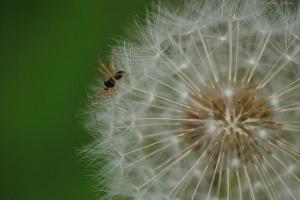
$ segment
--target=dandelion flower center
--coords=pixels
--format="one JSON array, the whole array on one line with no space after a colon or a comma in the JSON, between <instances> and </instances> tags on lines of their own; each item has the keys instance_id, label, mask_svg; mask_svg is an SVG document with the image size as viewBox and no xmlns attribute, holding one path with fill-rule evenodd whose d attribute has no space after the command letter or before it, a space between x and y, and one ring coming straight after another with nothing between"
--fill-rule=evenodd
<instances>
[{"instance_id":1,"label":"dandelion flower center","mask_svg":"<svg viewBox=\"0 0 300 200\"><path fill-rule=\"evenodd\" d=\"M189 131L186 132L186 138L192 142L192 147L195 151L200 148L206 152L207 156L211 159L216 157L222 148L222 154L224 157L224 164L237 166L234 161L238 161L244 164L251 162L255 162L262 158L262 155L271 153L270 149L266 148L263 144L266 140L275 140L274 134L268 138L264 129L279 129L281 125L272 121L272 114L274 111L268 105L269 101L269 97L259 97L259 88L253 89L246 85L242 84L238 86L232 83L224 89L217 85L209 88L202 93L194 96L192 110L186 113L191 119L184 122Z\"/></svg>"}]
</instances>

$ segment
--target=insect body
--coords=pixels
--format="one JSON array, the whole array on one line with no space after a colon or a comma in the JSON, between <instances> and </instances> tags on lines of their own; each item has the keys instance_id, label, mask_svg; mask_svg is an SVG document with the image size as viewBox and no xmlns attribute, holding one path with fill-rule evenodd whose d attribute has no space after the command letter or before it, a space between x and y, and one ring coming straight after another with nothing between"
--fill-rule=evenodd
<instances>
[{"instance_id":1,"label":"insect body","mask_svg":"<svg viewBox=\"0 0 300 200\"><path fill-rule=\"evenodd\" d=\"M113 52L110 58L109 65L107 66L103 63L101 59L99 57L99 62L100 66L98 70L101 80L103 80L104 87L103 90L101 90L97 92L97 97L100 93L104 93L106 95L112 95L114 91L118 88L118 83L123 77L125 73L124 71L117 71L117 70L113 62L113 58L114 58L116 54L114 53Z\"/></svg>"},{"instance_id":2,"label":"insect body","mask_svg":"<svg viewBox=\"0 0 300 200\"><path fill-rule=\"evenodd\" d=\"M125 72L123 71L119 71L115 73L114 73L112 77L111 77L107 80L103 81L104 84L106 88L103 89L107 91L115 89L117 85L117 82L121 79L122 79Z\"/></svg>"},{"instance_id":3,"label":"insect body","mask_svg":"<svg viewBox=\"0 0 300 200\"><path fill-rule=\"evenodd\" d=\"M95 96L92 97L89 103L90 106L94 101L95 104L99 106L99 102L95 102L98 98L104 95L104 97L107 96L111 96L118 87L118 83L124 76L125 72L123 71L117 71L114 65L113 60L115 54L113 53L110 58L109 65L107 66L104 64L100 58L99 59L100 68L98 70L101 80L103 80L104 88L99 89L95 95Z\"/></svg>"},{"instance_id":4,"label":"insect body","mask_svg":"<svg viewBox=\"0 0 300 200\"><path fill-rule=\"evenodd\" d=\"M113 53L110 58L109 64L108 68L105 64L104 65L101 59L99 59L99 63L101 68L98 69L100 77L103 81L105 88L104 87L104 92L109 95L110 95L117 89L118 81L123 78L125 72L123 71L117 71L114 65L113 60L115 53Z\"/></svg>"}]
</instances>

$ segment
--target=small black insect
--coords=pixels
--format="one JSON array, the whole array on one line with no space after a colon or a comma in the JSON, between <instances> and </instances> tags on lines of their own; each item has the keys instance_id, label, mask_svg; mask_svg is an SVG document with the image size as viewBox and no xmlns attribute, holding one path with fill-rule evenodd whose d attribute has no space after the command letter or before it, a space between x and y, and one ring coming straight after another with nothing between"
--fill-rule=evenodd
<instances>
[{"instance_id":1,"label":"small black insect","mask_svg":"<svg viewBox=\"0 0 300 200\"><path fill-rule=\"evenodd\" d=\"M104 64L100 58L99 59L100 68L98 70L100 76L103 81L105 88L104 87L105 94L110 95L112 95L115 90L117 89L118 81L122 79L125 73L124 71L117 71L116 73L116 67L114 66L113 59L115 55L115 53L113 53L110 58L109 65L107 66Z\"/></svg>"},{"instance_id":2,"label":"small black insect","mask_svg":"<svg viewBox=\"0 0 300 200\"><path fill-rule=\"evenodd\" d=\"M122 79L125 72L123 71L119 71L112 76L114 77L111 77L107 80L103 81L104 84L106 88L104 88L104 90L108 90L113 89L115 88L118 80Z\"/></svg>"},{"instance_id":3,"label":"small black insect","mask_svg":"<svg viewBox=\"0 0 300 200\"><path fill-rule=\"evenodd\" d=\"M115 83L116 84L114 79L110 78L109 80L105 81L104 80L104 84L106 88L103 88L106 90L110 88L111 88L115 87Z\"/></svg>"}]
</instances>

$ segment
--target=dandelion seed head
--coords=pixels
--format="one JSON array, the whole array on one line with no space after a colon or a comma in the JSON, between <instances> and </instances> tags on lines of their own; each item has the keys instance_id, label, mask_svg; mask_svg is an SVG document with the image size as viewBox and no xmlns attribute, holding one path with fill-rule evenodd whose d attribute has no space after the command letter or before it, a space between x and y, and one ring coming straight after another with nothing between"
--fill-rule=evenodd
<instances>
[{"instance_id":1,"label":"dandelion seed head","mask_svg":"<svg viewBox=\"0 0 300 200\"><path fill-rule=\"evenodd\" d=\"M114 61L115 65L126 73L112 96L103 95L90 110L89 128L93 133L94 143L88 146L87 152L99 168L99 178L103 190L107 191L107 199L121 198L149 200L160 199L179 200L212 199L300 199L297 189L300 184L300 176L298 170L300 161L299 138L300 129L299 56L300 51L299 28L300 16L299 11L277 3L263 5L257 0L237 1L233 0L201 1L189 0L183 2L178 8L174 5L161 3L153 11L148 13L146 20L137 26L136 41L122 42L114 48L118 55Z\"/></svg>"}]
</instances>

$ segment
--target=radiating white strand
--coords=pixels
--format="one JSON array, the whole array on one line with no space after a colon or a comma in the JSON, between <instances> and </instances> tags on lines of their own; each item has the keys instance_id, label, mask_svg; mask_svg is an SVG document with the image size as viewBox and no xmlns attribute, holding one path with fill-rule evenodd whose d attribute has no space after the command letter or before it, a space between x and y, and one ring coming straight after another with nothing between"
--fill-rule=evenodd
<instances>
[{"instance_id":1,"label":"radiating white strand","mask_svg":"<svg viewBox=\"0 0 300 200\"><path fill-rule=\"evenodd\" d=\"M148 105L148 108L153 108L158 109L164 111L169 111L179 113L184 113L187 111L184 109L176 109L170 106L170 104L168 104L168 107L166 106ZM192 113L196 114L195 112ZM162 103L167 103L165 102L164 102ZM191 110L190 112L192 112Z\"/></svg>"},{"instance_id":2,"label":"radiating white strand","mask_svg":"<svg viewBox=\"0 0 300 200\"><path fill-rule=\"evenodd\" d=\"M300 124L300 121L279 121L277 122L276 120L276 123L283 124Z\"/></svg>"},{"instance_id":3,"label":"radiating white strand","mask_svg":"<svg viewBox=\"0 0 300 200\"><path fill-rule=\"evenodd\" d=\"M218 182L217 195L219 198L221 185L222 177L223 165L221 165L219 172Z\"/></svg>"},{"instance_id":4,"label":"radiating white strand","mask_svg":"<svg viewBox=\"0 0 300 200\"><path fill-rule=\"evenodd\" d=\"M275 155L273 153L272 157L276 159L274 160L277 160L289 173L291 175L300 183L300 179L296 174L292 172L286 164Z\"/></svg>"},{"instance_id":5,"label":"radiating white strand","mask_svg":"<svg viewBox=\"0 0 300 200\"><path fill-rule=\"evenodd\" d=\"M224 17L224 12L225 0L222 0L221 12L221 16Z\"/></svg>"},{"instance_id":6,"label":"radiating white strand","mask_svg":"<svg viewBox=\"0 0 300 200\"><path fill-rule=\"evenodd\" d=\"M255 200L256 199L254 193L251 183L247 170L246 166L244 164L244 170L248 183L250 190L252 200Z\"/></svg>"},{"instance_id":7,"label":"radiating white strand","mask_svg":"<svg viewBox=\"0 0 300 200\"><path fill-rule=\"evenodd\" d=\"M165 82L153 77L148 77L151 79L157 81L157 82L162 84L178 93L180 95L182 95L182 91L180 91L176 89L169 84ZM197 102L198 104L201 108L202 109L208 111L206 112L210 112L210 110L206 107L202 105L198 100ZM158 107L157 105L157 108L161 108L167 110L168 110L168 108L162 107ZM192 98L190 98L190 100L195 100ZM195 112L194 112L195 114L199 114ZM200 94L197 95L201 96ZM153 107L155 106L150 106ZM190 111L192 112L194 111Z\"/></svg>"},{"instance_id":8,"label":"radiating white strand","mask_svg":"<svg viewBox=\"0 0 300 200\"><path fill-rule=\"evenodd\" d=\"M274 200L269 189L268 184L267 186L266 182L258 168L256 164L255 166L254 166L261 180L264 184L264 185L267 190L269 196L271 200Z\"/></svg>"},{"instance_id":9,"label":"radiating white strand","mask_svg":"<svg viewBox=\"0 0 300 200\"><path fill-rule=\"evenodd\" d=\"M292 36L299 41L300 41L300 37L299 37L293 33L292 32Z\"/></svg>"},{"instance_id":10,"label":"radiating white strand","mask_svg":"<svg viewBox=\"0 0 300 200\"><path fill-rule=\"evenodd\" d=\"M270 77L278 64L279 64L280 60L284 57L289 50L289 49L292 45L295 39L291 41L291 43L284 51L275 62L271 67L271 68L265 75L261 82L258 86L257 88L262 88L265 86L262 86L266 79Z\"/></svg>"},{"instance_id":11,"label":"radiating white strand","mask_svg":"<svg viewBox=\"0 0 300 200\"><path fill-rule=\"evenodd\" d=\"M143 137L146 138L150 138L152 137L166 135L171 134L184 132L184 133L179 135L179 136L184 135L189 131L193 131L196 129L194 128L190 128L188 129L174 130L168 131L164 131L152 133L143 134Z\"/></svg>"},{"instance_id":12,"label":"radiating white strand","mask_svg":"<svg viewBox=\"0 0 300 200\"><path fill-rule=\"evenodd\" d=\"M268 78L257 87L261 89L263 88L279 73L281 72L290 61L288 58L279 68L270 74L270 76L268 76ZM299 52L300 51L300 47L297 47L296 50L293 51L291 55L291 57L292 57L296 56Z\"/></svg>"},{"instance_id":13,"label":"radiating white strand","mask_svg":"<svg viewBox=\"0 0 300 200\"><path fill-rule=\"evenodd\" d=\"M157 166L154 167L154 171L157 171L168 163L173 160L181 153L185 151L190 148L192 148L192 145L191 145L186 148L180 151L180 152L173 155L169 156L169 158L161 163Z\"/></svg>"},{"instance_id":14,"label":"radiating white strand","mask_svg":"<svg viewBox=\"0 0 300 200\"><path fill-rule=\"evenodd\" d=\"M285 112L296 111L300 109L300 106L296 106L294 107L287 108L285 109L277 110L275 111L281 112Z\"/></svg>"},{"instance_id":15,"label":"radiating white strand","mask_svg":"<svg viewBox=\"0 0 300 200\"><path fill-rule=\"evenodd\" d=\"M208 78L210 83L212 84L210 85L213 85L210 74L209 74L204 66L205 66L205 64L202 57L198 47L195 40L194 39L193 35L191 33L191 39L193 43L199 58L199 59L203 66L202 67L205 72L205 74L206 74Z\"/></svg>"},{"instance_id":16,"label":"radiating white strand","mask_svg":"<svg viewBox=\"0 0 300 200\"><path fill-rule=\"evenodd\" d=\"M192 171L194 168L200 164L201 164L201 162L206 155L208 153L204 152L203 152L200 157L194 164L186 173L178 182L175 186L170 192L168 195L168 197L172 197L171 196L174 192L184 180Z\"/></svg>"},{"instance_id":17,"label":"radiating white strand","mask_svg":"<svg viewBox=\"0 0 300 200\"><path fill-rule=\"evenodd\" d=\"M295 101L297 102L294 102L290 104L281 106L282 107L276 107L275 111L281 111L287 109L294 108L298 107L294 105L300 105L300 101Z\"/></svg>"},{"instance_id":18,"label":"radiating white strand","mask_svg":"<svg viewBox=\"0 0 300 200\"><path fill-rule=\"evenodd\" d=\"M182 50L178 45L174 39L175 38L172 38L169 34L169 39L174 46L178 49L181 54L192 67L197 74L199 78L200 76L200 80L204 86L206 85L205 81L203 79L201 74L199 74L199 73L192 61L190 59ZM198 90L199 93L200 91L200 90L196 85L196 87Z\"/></svg>"},{"instance_id":19,"label":"radiating white strand","mask_svg":"<svg viewBox=\"0 0 300 200\"><path fill-rule=\"evenodd\" d=\"M156 55L161 55L165 57L172 66L174 69L178 70L178 69L174 63L165 55L161 51L161 50L156 47L155 46L153 50ZM187 76L186 75L180 71L179 71L175 73L181 78L183 82L185 82L188 87L189 87L193 90L194 90L193 86L192 88L191 85L183 78ZM159 57L160 60L172 71L173 71L163 59ZM143 37L149 44L149 45L153 44L149 41L147 36L146 35ZM182 75L178 74L178 72L180 72ZM142 29L141 32L142 33L143 33ZM183 74L184 77L182 77ZM195 92L197 93L196 90Z\"/></svg>"},{"instance_id":20,"label":"radiating white strand","mask_svg":"<svg viewBox=\"0 0 300 200\"><path fill-rule=\"evenodd\" d=\"M134 104L135 106L135 108L141 107L148 108L155 108L159 109L163 111L170 111L180 113L184 113L188 110L188 111L193 113L195 114L197 113L193 111L186 108L178 107L178 105L177 104L173 104L177 107L173 107L173 105L168 103L170 102L161 100L159 103L161 103L164 105L159 106L161 104L157 104L159 105L153 103L151 98L149 94L148 94L150 98L147 100L135 99L124 97L123 96L121 100L128 108L128 103L129 101L131 105ZM137 94L137 93L134 94L134 97L138 97ZM166 102L167 103L168 106L165 106ZM154 100L154 95L153 97L153 102ZM145 97L143 96L142 96L143 98ZM141 97L140 95L139 97Z\"/></svg>"},{"instance_id":21,"label":"radiating white strand","mask_svg":"<svg viewBox=\"0 0 300 200\"><path fill-rule=\"evenodd\" d=\"M172 71L174 71L170 68L169 67L168 62L176 71L175 73L179 76L177 77L179 77L185 82L187 86L197 94L198 93L199 93L198 89L196 88L198 88L194 82L188 77L190 76L188 76L179 69L169 57L162 53L161 55L166 59L168 63L167 63L166 62L166 61L161 58L159 59Z\"/></svg>"},{"instance_id":22,"label":"radiating white strand","mask_svg":"<svg viewBox=\"0 0 300 200\"><path fill-rule=\"evenodd\" d=\"M204 176L208 168L208 166L207 164L204 170L201 175L201 177L200 177L196 187L193 193L191 200L195 200L194 199L197 193L199 187L201 183L202 179Z\"/></svg>"},{"instance_id":23,"label":"radiating white strand","mask_svg":"<svg viewBox=\"0 0 300 200\"><path fill-rule=\"evenodd\" d=\"M228 80L231 80L232 78L232 22L230 19L228 23L229 37L229 69Z\"/></svg>"},{"instance_id":24,"label":"radiating white strand","mask_svg":"<svg viewBox=\"0 0 300 200\"><path fill-rule=\"evenodd\" d=\"M239 34L240 36L239 27L240 29L239 25L240 27L239 22L239 20L237 20L237 23L236 28L237 26L236 30L237 28L236 44L235 60L235 67L234 78L234 82L238 81L237 80L238 66L239 47Z\"/></svg>"},{"instance_id":25,"label":"radiating white strand","mask_svg":"<svg viewBox=\"0 0 300 200\"><path fill-rule=\"evenodd\" d=\"M212 80L211 79L210 73L205 69L207 68L206 65L203 60L202 56L195 40L192 34L191 35L191 39L193 43L195 48L200 61L202 65L202 68L206 75L206 76L208 79L212 87L214 85Z\"/></svg>"},{"instance_id":26,"label":"radiating white strand","mask_svg":"<svg viewBox=\"0 0 300 200\"><path fill-rule=\"evenodd\" d=\"M290 144L287 142L283 142L283 140L280 140L276 142L279 144L279 145L287 150L292 153L296 156L300 156L300 152L296 149Z\"/></svg>"},{"instance_id":27,"label":"radiating white strand","mask_svg":"<svg viewBox=\"0 0 300 200\"><path fill-rule=\"evenodd\" d=\"M153 151L145 156L141 157L140 159L136 160L133 162L132 162L125 167L125 168L129 168L133 166L139 162L140 162L156 154L169 147L175 144L177 144L185 140L183 139L176 141L176 143L173 143L173 142L161 147L162 148L157 149L154 151Z\"/></svg>"},{"instance_id":28,"label":"radiating white strand","mask_svg":"<svg viewBox=\"0 0 300 200\"><path fill-rule=\"evenodd\" d=\"M284 130L286 130L296 132L298 132L296 133L300 132L300 127L298 126L284 125L284 127L283 125L281 129ZM299 108L300 110L300 107Z\"/></svg>"},{"instance_id":29,"label":"radiating white strand","mask_svg":"<svg viewBox=\"0 0 300 200\"><path fill-rule=\"evenodd\" d=\"M175 121L179 121L194 122L208 122L213 120L205 120L190 118L166 118L162 117L154 118L146 118L138 117L140 118L135 118L135 120L164 120Z\"/></svg>"},{"instance_id":30,"label":"radiating white strand","mask_svg":"<svg viewBox=\"0 0 300 200\"><path fill-rule=\"evenodd\" d=\"M133 71L132 63L129 61L130 57L128 56L132 55L132 48L126 48L126 44L124 40L122 47L123 50L121 51L124 52L124 58L126 58L125 60L126 64L124 65L129 67L129 73L130 75Z\"/></svg>"},{"instance_id":31,"label":"radiating white strand","mask_svg":"<svg viewBox=\"0 0 300 200\"><path fill-rule=\"evenodd\" d=\"M256 69L261 58L270 39L272 34L272 32L269 32L266 39L260 52L257 58L250 74L249 78L247 79L246 84L248 84L252 78L253 75L255 70L256 70Z\"/></svg>"},{"instance_id":32,"label":"radiating white strand","mask_svg":"<svg viewBox=\"0 0 300 200\"><path fill-rule=\"evenodd\" d=\"M121 129L136 128L140 127L155 126L168 126L170 125L175 126L179 125L182 126L182 124L180 123L150 123L148 124L138 124L126 126L117 126L113 128L116 129Z\"/></svg>"},{"instance_id":33,"label":"radiating white strand","mask_svg":"<svg viewBox=\"0 0 300 200\"><path fill-rule=\"evenodd\" d=\"M277 145L271 142L271 141L267 142L272 145L274 147L282 152L289 157L295 161L300 164L300 161L292 156L292 155L287 152L283 150Z\"/></svg>"},{"instance_id":34,"label":"radiating white strand","mask_svg":"<svg viewBox=\"0 0 300 200\"><path fill-rule=\"evenodd\" d=\"M207 47L202 35L200 28L196 25L197 27L197 31L201 40L201 41L203 45L204 50L209 63L209 65L213 74L215 81L216 82L218 82L218 78L216 72L216 71L213 64L208 52Z\"/></svg>"},{"instance_id":35,"label":"radiating white strand","mask_svg":"<svg viewBox=\"0 0 300 200\"><path fill-rule=\"evenodd\" d=\"M220 192L222 177L224 164L225 154L226 153L222 152L221 158L220 162L221 160L221 166L219 170L219 178L218 185L218 189L217 193L218 197L220 196Z\"/></svg>"},{"instance_id":36,"label":"radiating white strand","mask_svg":"<svg viewBox=\"0 0 300 200\"><path fill-rule=\"evenodd\" d=\"M208 193L207 198L206 200L209 200L210 198L211 191L212 187L216 174L219 163L221 156L222 152L221 154L223 146L223 140L222 143L219 153L218 158L214 172L213 176L209 189Z\"/></svg>"},{"instance_id":37,"label":"radiating white strand","mask_svg":"<svg viewBox=\"0 0 300 200\"><path fill-rule=\"evenodd\" d=\"M168 166L162 170L162 171L155 175L147 181L138 187L139 190L151 182L155 179L162 175L167 171L181 160L191 153L192 151L191 149L185 153L181 156Z\"/></svg>"},{"instance_id":38,"label":"radiating white strand","mask_svg":"<svg viewBox=\"0 0 300 200\"><path fill-rule=\"evenodd\" d=\"M181 93L183 92L175 88L171 85L161 80L156 78L153 76L149 76L149 79L151 79L161 84L162 85L163 85L171 89L177 93L179 95L183 94Z\"/></svg>"},{"instance_id":39,"label":"radiating white strand","mask_svg":"<svg viewBox=\"0 0 300 200\"><path fill-rule=\"evenodd\" d=\"M177 105L181 106L189 110L193 110L192 109L191 107L181 103L171 100L167 98L156 95L151 94L151 93L135 87L133 87L133 89L149 95L152 95L157 98L160 99L167 101L171 103L173 103Z\"/></svg>"},{"instance_id":40,"label":"radiating white strand","mask_svg":"<svg viewBox=\"0 0 300 200\"><path fill-rule=\"evenodd\" d=\"M182 136L186 134L187 133L182 133L184 134L174 135L173 135L164 139L158 141L142 147L140 148L135 149L124 154L122 155L126 156L141 150L151 147L164 142L173 138L181 137Z\"/></svg>"},{"instance_id":41,"label":"radiating white strand","mask_svg":"<svg viewBox=\"0 0 300 200\"><path fill-rule=\"evenodd\" d=\"M242 189L241 185L240 176L238 170L236 170L236 174L238 183L239 194L240 200L243 200Z\"/></svg>"},{"instance_id":42,"label":"radiating white strand","mask_svg":"<svg viewBox=\"0 0 300 200\"><path fill-rule=\"evenodd\" d=\"M230 198L230 186L229 177L230 171L228 167L226 169L226 176L227 190L227 200L231 199Z\"/></svg>"},{"instance_id":43,"label":"radiating white strand","mask_svg":"<svg viewBox=\"0 0 300 200\"><path fill-rule=\"evenodd\" d=\"M287 85L273 94L269 96L271 97L268 98L277 98L290 92L291 92L296 89L300 87L300 84L298 83L300 80L300 79L296 79L296 80Z\"/></svg>"},{"instance_id":44,"label":"radiating white strand","mask_svg":"<svg viewBox=\"0 0 300 200\"><path fill-rule=\"evenodd\" d=\"M295 196L294 195L290 190L290 189L286 184L282 178L278 173L267 160L267 158L266 160L264 156L263 159L264 159L266 163L278 177L280 181L284 186L290 195L294 200L296 200Z\"/></svg>"},{"instance_id":45,"label":"radiating white strand","mask_svg":"<svg viewBox=\"0 0 300 200\"><path fill-rule=\"evenodd\" d=\"M270 188L272 191L272 192L276 198L278 197L279 193L275 185L275 181L274 180L271 176L267 168L264 163L261 162L260 164L261 164L260 166L262 170L262 173L265 177L267 182L269 182Z\"/></svg>"}]
</instances>

